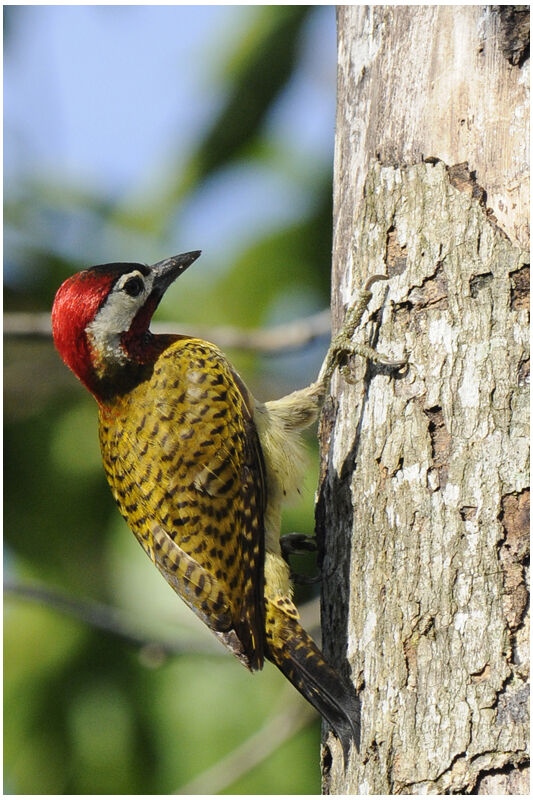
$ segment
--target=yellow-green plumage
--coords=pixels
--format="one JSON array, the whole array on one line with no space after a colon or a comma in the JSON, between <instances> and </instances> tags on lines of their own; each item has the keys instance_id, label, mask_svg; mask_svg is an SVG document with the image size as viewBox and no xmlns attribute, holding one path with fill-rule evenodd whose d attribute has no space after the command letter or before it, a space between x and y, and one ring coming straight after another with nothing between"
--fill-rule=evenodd
<instances>
[{"instance_id":1,"label":"yellow-green plumage","mask_svg":"<svg viewBox=\"0 0 533 800\"><path fill-rule=\"evenodd\" d=\"M147 327L166 287L200 255L196 252L170 258L151 267L138 264L111 264L90 268L66 280L57 293L52 314L55 343L64 360L98 400L101 450L106 474L119 509L138 541L171 586L249 670L261 669L265 657L271 660L332 725L346 753L359 735L359 703L354 689L326 661L301 625L292 598L288 566L280 550L281 507L301 486L303 464L300 431L316 419L334 361L325 365L316 383L279 400L261 403L253 398L223 354L211 343L184 336L153 336Z\"/></svg>"},{"instance_id":2,"label":"yellow-green plumage","mask_svg":"<svg viewBox=\"0 0 533 800\"><path fill-rule=\"evenodd\" d=\"M159 356L150 379L110 403L100 406L100 441L106 473L119 509L147 554L181 597L234 651L251 669L262 666L264 614L262 599L263 518L265 499L261 450L246 402L223 355L213 346L199 340L183 338L174 343Z\"/></svg>"},{"instance_id":3,"label":"yellow-green plumage","mask_svg":"<svg viewBox=\"0 0 533 800\"><path fill-rule=\"evenodd\" d=\"M288 567L280 552L279 540L282 502L300 485L302 464L299 430L314 421L324 392L319 383L267 404L256 403L223 355L213 344L183 337L169 346L156 360L151 377L125 394L100 405L100 440L106 473L121 513L142 546L169 584L241 661L251 669L261 668L264 654L278 666L294 685L331 720L331 703L338 704L344 690L338 677L300 624L298 612L291 599Z\"/></svg>"}]
</instances>

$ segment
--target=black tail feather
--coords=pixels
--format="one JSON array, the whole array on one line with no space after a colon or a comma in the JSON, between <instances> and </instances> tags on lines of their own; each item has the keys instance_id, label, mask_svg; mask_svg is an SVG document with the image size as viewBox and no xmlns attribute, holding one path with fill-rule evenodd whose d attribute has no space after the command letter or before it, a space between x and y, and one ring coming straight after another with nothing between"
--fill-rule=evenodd
<instances>
[{"instance_id":1,"label":"black tail feather","mask_svg":"<svg viewBox=\"0 0 533 800\"><path fill-rule=\"evenodd\" d=\"M360 738L360 702L353 686L328 664L315 644L296 619L286 619L284 627L287 635L282 643L276 643L267 638L267 655L306 699L311 703L329 724L340 741L343 749L345 763L347 763L350 749L350 742L354 742L356 749L359 750Z\"/></svg>"}]
</instances>

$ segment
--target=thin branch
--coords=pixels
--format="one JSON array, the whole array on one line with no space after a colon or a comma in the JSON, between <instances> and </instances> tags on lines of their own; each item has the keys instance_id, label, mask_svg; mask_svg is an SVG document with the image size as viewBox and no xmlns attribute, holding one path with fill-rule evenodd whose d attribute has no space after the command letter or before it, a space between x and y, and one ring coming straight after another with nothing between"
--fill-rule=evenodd
<instances>
[{"instance_id":1,"label":"thin branch","mask_svg":"<svg viewBox=\"0 0 533 800\"><path fill-rule=\"evenodd\" d=\"M228 326L207 327L187 324L183 326L187 334L214 342L224 348L231 348L268 353L282 352L302 348L319 338L330 335L330 309L325 309L313 315L267 329L252 330L240 329ZM9 337L43 339L49 339L52 335L50 313L6 312L4 316L4 336ZM152 329L154 333L177 333L179 325L172 323L154 323Z\"/></svg>"},{"instance_id":2,"label":"thin branch","mask_svg":"<svg viewBox=\"0 0 533 800\"><path fill-rule=\"evenodd\" d=\"M163 639L141 632L138 618L120 609L92 601L80 600L63 591L40 584L7 579L4 583L4 595L36 603L78 620L91 627L118 637L130 644L141 648L154 657L162 658L166 656L197 653L218 657L229 657L229 653L214 639L205 638L205 642L180 636L179 641L173 638ZM308 630L317 626L319 614L319 599L317 598L302 605L300 609L303 622Z\"/></svg>"},{"instance_id":3,"label":"thin branch","mask_svg":"<svg viewBox=\"0 0 533 800\"><path fill-rule=\"evenodd\" d=\"M59 612L64 615L78 620L94 628L118 637L129 644L142 649L153 660L159 661L166 656L197 653L226 657L226 652L213 640L211 647L207 637L205 647L202 643L181 637L179 642L174 639L163 639L145 634L139 630L138 619L119 609L99 603L79 600L62 591L50 588L42 584L28 583L7 579L4 583L4 595L34 602Z\"/></svg>"},{"instance_id":4,"label":"thin branch","mask_svg":"<svg viewBox=\"0 0 533 800\"><path fill-rule=\"evenodd\" d=\"M174 792L181 795L210 795L219 794L234 783L245 774L262 762L277 749L317 717L316 712L307 703L301 702L287 705L284 696L283 701L284 710L266 722L264 726L226 756Z\"/></svg>"}]
</instances>

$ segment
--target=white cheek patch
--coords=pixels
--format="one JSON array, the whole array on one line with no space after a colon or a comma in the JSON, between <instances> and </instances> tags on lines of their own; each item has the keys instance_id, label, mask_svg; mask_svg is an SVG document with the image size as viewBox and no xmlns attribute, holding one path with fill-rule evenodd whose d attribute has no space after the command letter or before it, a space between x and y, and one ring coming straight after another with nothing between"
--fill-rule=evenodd
<instances>
[{"instance_id":1,"label":"white cheek patch","mask_svg":"<svg viewBox=\"0 0 533 800\"><path fill-rule=\"evenodd\" d=\"M123 363L127 360L127 356L121 344L121 335L129 330L136 315L145 302L150 293L153 282L153 276L143 276L138 270L121 277L91 323L87 326L86 331L97 354L102 357L104 361L113 361L119 363ZM137 276L141 277L145 286L145 290L135 297L128 295L123 289L124 284L131 278Z\"/></svg>"}]
</instances>

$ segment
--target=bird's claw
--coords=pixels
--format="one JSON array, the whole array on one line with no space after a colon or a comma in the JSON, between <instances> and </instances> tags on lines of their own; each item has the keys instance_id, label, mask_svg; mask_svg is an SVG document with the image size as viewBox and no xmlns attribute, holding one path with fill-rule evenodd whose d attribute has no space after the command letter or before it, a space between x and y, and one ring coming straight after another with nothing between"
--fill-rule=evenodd
<instances>
[{"instance_id":1,"label":"bird's claw","mask_svg":"<svg viewBox=\"0 0 533 800\"><path fill-rule=\"evenodd\" d=\"M289 557L292 555L301 555L310 552L315 552L317 549L316 537L298 533L290 533L280 537L280 543L282 556L290 567ZM321 573L314 576L308 576L293 572L291 568L290 577L292 582L301 585L308 585L316 583L321 580Z\"/></svg>"},{"instance_id":2,"label":"bird's claw","mask_svg":"<svg viewBox=\"0 0 533 800\"><path fill-rule=\"evenodd\" d=\"M379 363L381 363L386 366L395 371L407 370L409 363L409 353L405 358L396 360L385 359Z\"/></svg>"},{"instance_id":3,"label":"bird's claw","mask_svg":"<svg viewBox=\"0 0 533 800\"><path fill-rule=\"evenodd\" d=\"M408 356L401 359L390 359L368 346L363 344L355 344L349 347L343 347L338 354L338 366L340 372L348 383L352 384L356 383L351 370L347 362L348 357L356 355L361 356L371 362L386 368L391 371L397 372L406 369L409 363Z\"/></svg>"},{"instance_id":4,"label":"bird's claw","mask_svg":"<svg viewBox=\"0 0 533 800\"><path fill-rule=\"evenodd\" d=\"M280 537L280 543L282 555L287 562L290 555L299 555L308 552L313 552L317 550L317 543L315 537L300 533L293 533L286 534Z\"/></svg>"},{"instance_id":5,"label":"bird's claw","mask_svg":"<svg viewBox=\"0 0 533 800\"><path fill-rule=\"evenodd\" d=\"M359 355L372 362L380 365L392 371L402 370L408 366L408 358L393 360L382 355L368 345L352 342L355 332L360 325L363 315L367 308L372 296L371 286L378 281L387 280L387 275L377 274L370 277L366 282L354 307L347 311L343 325L338 334L333 338L319 375L319 379L327 386L335 369L339 369L345 380L352 384L356 382L347 363L352 356Z\"/></svg>"}]
</instances>

